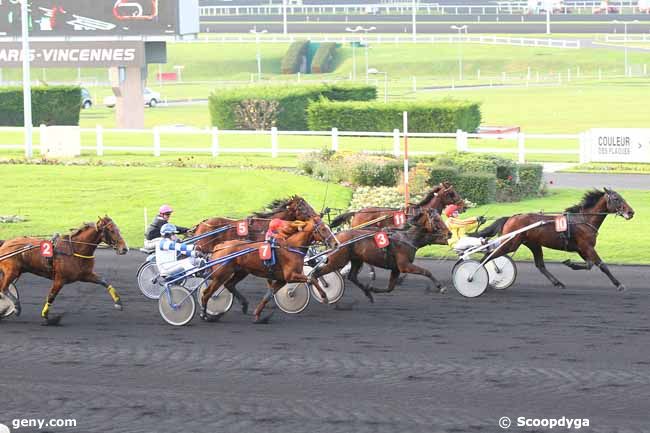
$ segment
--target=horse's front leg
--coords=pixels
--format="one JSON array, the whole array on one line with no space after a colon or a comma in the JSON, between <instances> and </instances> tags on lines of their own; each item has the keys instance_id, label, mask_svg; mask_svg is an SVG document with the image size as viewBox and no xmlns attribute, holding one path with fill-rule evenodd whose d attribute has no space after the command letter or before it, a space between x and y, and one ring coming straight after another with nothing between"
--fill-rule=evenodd
<instances>
[{"instance_id":1,"label":"horse's front leg","mask_svg":"<svg viewBox=\"0 0 650 433\"><path fill-rule=\"evenodd\" d=\"M53 326L59 324L63 314L57 315L50 317L49 314L49 310L53 303L61 288L63 287L64 283L62 279L55 276L49 293L46 299L46 303L45 303L41 312L41 316L44 321L43 325L49 325Z\"/></svg>"},{"instance_id":2,"label":"horse's front leg","mask_svg":"<svg viewBox=\"0 0 650 433\"><path fill-rule=\"evenodd\" d=\"M615 286L618 291L625 291L625 286L618 281L613 275L606 264L602 260L597 253L593 247L590 246L579 252L581 256L588 264L592 263L599 267L601 271L607 275L610 280Z\"/></svg>"},{"instance_id":3,"label":"horse's front leg","mask_svg":"<svg viewBox=\"0 0 650 433\"><path fill-rule=\"evenodd\" d=\"M447 290L433 275L430 271L415 265L407 260L398 260L397 262L399 273L408 273L413 274L422 275L426 277L433 282L439 293L444 294Z\"/></svg>"},{"instance_id":4,"label":"horse's front leg","mask_svg":"<svg viewBox=\"0 0 650 433\"><path fill-rule=\"evenodd\" d=\"M390 275L388 287L385 289L373 289L374 294L375 293L388 293L393 291L399 279L400 274L399 270L392 270Z\"/></svg>"},{"instance_id":5,"label":"horse's front leg","mask_svg":"<svg viewBox=\"0 0 650 433\"><path fill-rule=\"evenodd\" d=\"M96 284L101 285L106 288L114 303L114 308L121 311L123 310L123 306L120 297L115 288L95 272L88 274L81 278L80 281L92 283Z\"/></svg>"},{"instance_id":6,"label":"horse's front leg","mask_svg":"<svg viewBox=\"0 0 650 433\"><path fill-rule=\"evenodd\" d=\"M261 314L264 309L268 303L273 297L274 293L276 292L287 283L284 281L278 281L272 282L271 280L267 280L268 285L268 289L262 300L256 307L254 313L255 318L254 321L255 324L267 324L274 313L272 313L261 319Z\"/></svg>"}]
</instances>

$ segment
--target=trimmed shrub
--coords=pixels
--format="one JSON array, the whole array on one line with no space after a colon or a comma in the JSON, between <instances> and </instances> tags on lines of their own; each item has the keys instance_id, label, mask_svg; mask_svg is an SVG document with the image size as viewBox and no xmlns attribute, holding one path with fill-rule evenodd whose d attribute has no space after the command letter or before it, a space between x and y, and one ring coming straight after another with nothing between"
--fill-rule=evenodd
<instances>
[{"instance_id":1,"label":"trimmed shrub","mask_svg":"<svg viewBox=\"0 0 650 433\"><path fill-rule=\"evenodd\" d=\"M294 41L290 46L288 50L281 62L281 74L293 74L301 71L301 66L306 59L309 46L309 41L307 40Z\"/></svg>"},{"instance_id":2,"label":"trimmed shrub","mask_svg":"<svg viewBox=\"0 0 650 433\"><path fill-rule=\"evenodd\" d=\"M315 54L311 64L311 73L325 73L332 72L335 65L337 44L332 42L326 42L320 44Z\"/></svg>"},{"instance_id":3,"label":"trimmed shrub","mask_svg":"<svg viewBox=\"0 0 650 433\"><path fill-rule=\"evenodd\" d=\"M377 97L377 90L376 86L370 85L348 84L342 84L326 85L322 92L322 96L332 101L374 101Z\"/></svg>"},{"instance_id":4,"label":"trimmed shrub","mask_svg":"<svg viewBox=\"0 0 650 433\"><path fill-rule=\"evenodd\" d=\"M32 120L33 126L46 125L78 125L81 107L81 87L69 86L49 86L32 88ZM0 126L24 126L23 92L22 88L13 87L0 89Z\"/></svg>"},{"instance_id":5,"label":"trimmed shrub","mask_svg":"<svg viewBox=\"0 0 650 433\"><path fill-rule=\"evenodd\" d=\"M247 121L236 113L241 109L241 104L247 101L246 105L264 105L259 101L277 101L278 105L274 110L274 116L265 120L265 124L271 124L282 130L307 130L306 110L310 101L317 100L326 95L333 95L337 97L366 97L371 93L370 89L376 89L367 86L306 85L302 86L253 86L224 90L217 90L209 96L209 108L212 125L224 129L235 129L246 127ZM249 122L248 127L252 127Z\"/></svg>"},{"instance_id":6,"label":"trimmed shrub","mask_svg":"<svg viewBox=\"0 0 650 433\"><path fill-rule=\"evenodd\" d=\"M390 161L385 163L373 161L367 161L359 164L354 167L352 175L353 184L365 186L395 186L400 172L401 166L397 161Z\"/></svg>"},{"instance_id":7,"label":"trimmed shrub","mask_svg":"<svg viewBox=\"0 0 650 433\"><path fill-rule=\"evenodd\" d=\"M518 167L519 183L521 191L522 197L537 195L539 192L541 187L543 174L543 166L540 164L520 164Z\"/></svg>"},{"instance_id":8,"label":"trimmed shrub","mask_svg":"<svg viewBox=\"0 0 650 433\"><path fill-rule=\"evenodd\" d=\"M429 186L434 186L446 181L450 182L455 185L459 175L459 172L457 168L450 166L429 166L429 178L427 182Z\"/></svg>"},{"instance_id":9,"label":"trimmed shrub","mask_svg":"<svg viewBox=\"0 0 650 433\"><path fill-rule=\"evenodd\" d=\"M466 173L458 176L454 184L455 188L463 198L465 198L477 204L484 204L494 202L496 198L496 178L492 175L483 173L471 174Z\"/></svg>"},{"instance_id":10,"label":"trimmed shrub","mask_svg":"<svg viewBox=\"0 0 650 433\"><path fill-rule=\"evenodd\" d=\"M402 114L406 110L409 114L409 132L453 132L460 128L466 131L473 131L479 126L481 118L479 104L465 101L445 100L438 102L399 102L386 104L378 102L334 102L324 99L310 103L307 111L308 125L311 130L328 130L335 126L338 130L357 131L391 131L395 129L401 129L403 125Z\"/></svg>"}]
</instances>

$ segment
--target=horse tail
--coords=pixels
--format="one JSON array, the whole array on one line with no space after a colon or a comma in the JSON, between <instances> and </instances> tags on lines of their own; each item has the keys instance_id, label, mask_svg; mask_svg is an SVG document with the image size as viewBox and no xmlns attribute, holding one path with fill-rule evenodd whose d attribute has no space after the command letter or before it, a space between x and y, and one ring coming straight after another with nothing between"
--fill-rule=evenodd
<instances>
[{"instance_id":1,"label":"horse tail","mask_svg":"<svg viewBox=\"0 0 650 433\"><path fill-rule=\"evenodd\" d=\"M349 212L339 215L328 225L332 228L336 227L344 223L349 222L351 218L355 215L355 212Z\"/></svg>"},{"instance_id":2,"label":"horse tail","mask_svg":"<svg viewBox=\"0 0 650 433\"><path fill-rule=\"evenodd\" d=\"M476 235L477 237L488 238L492 237L496 235L500 235L506 222L511 218L507 216L505 217L501 217L496 220L489 226L477 232Z\"/></svg>"}]
</instances>

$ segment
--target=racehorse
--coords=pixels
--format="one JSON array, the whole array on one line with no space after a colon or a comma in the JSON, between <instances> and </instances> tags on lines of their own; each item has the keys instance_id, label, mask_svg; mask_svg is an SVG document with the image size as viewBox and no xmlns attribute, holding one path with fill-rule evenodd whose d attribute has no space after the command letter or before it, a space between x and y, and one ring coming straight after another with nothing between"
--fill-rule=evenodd
<instances>
[{"instance_id":1,"label":"racehorse","mask_svg":"<svg viewBox=\"0 0 650 433\"><path fill-rule=\"evenodd\" d=\"M444 294L446 290L430 271L413 264L416 252L421 247L431 244L437 244L446 245L451 233L435 209L418 209L409 219L409 227L405 230L395 230L389 232L389 245L384 248L378 248L375 243L374 236L378 230L356 229L339 232L336 236L342 246L327 255L326 264L317 266L315 271L311 276L314 280L321 276L342 268L350 261L352 266L347 278L361 289L371 302L375 301L371 293L384 293L393 291L401 273L424 275L433 282L440 292ZM369 285L363 286L358 279L358 275L363 263L391 270L390 280L387 289L378 289Z\"/></svg>"},{"instance_id":2,"label":"racehorse","mask_svg":"<svg viewBox=\"0 0 650 433\"><path fill-rule=\"evenodd\" d=\"M461 211L464 209L464 201L460 196L451 183L445 181L435 186L418 204L409 204L406 210L407 215L413 215L417 209L435 209L440 215L444 207L450 204L455 204L459 206ZM384 217L384 218L370 225L374 227L386 227L395 226L392 217L399 209L383 207L368 207L355 212L344 213L338 216L331 222L330 227L336 227L350 220L350 224L353 229L365 223Z\"/></svg>"},{"instance_id":3,"label":"racehorse","mask_svg":"<svg viewBox=\"0 0 650 433\"><path fill-rule=\"evenodd\" d=\"M0 257L26 247L33 247L29 250L0 261L0 292L11 299L16 306L16 315L20 315L21 309L18 299L14 299L7 289L10 283L14 282L22 273L27 272L52 280L52 285L41 313L45 325L57 325L63 315L49 317L49 310L61 288L66 284L78 281L93 283L101 285L105 287L113 300L115 308L121 310L122 304L119 295L111 285L94 271L95 258L94 253L99 243L104 242L115 249L118 255L125 255L128 251L128 247L121 235L118 227L110 217L98 217L97 223L86 223L81 227L68 235L53 238L53 258L49 260L41 255L39 247L41 239L30 237L20 237L4 241L0 248Z\"/></svg>"},{"instance_id":4,"label":"racehorse","mask_svg":"<svg viewBox=\"0 0 650 433\"><path fill-rule=\"evenodd\" d=\"M305 221L318 215L305 199L296 195L286 199L278 199L273 201L267 207L272 210L265 212L256 212L251 216L242 220L238 220L220 217L214 217L202 221L189 231L190 236L194 237L225 226L231 226L228 230L209 236L199 240L194 244L205 253L215 248L217 244L230 240L241 240L242 238L250 240L259 241L264 240L264 236L271 219L276 218L291 221L299 220ZM248 235L243 237L237 233L237 227L239 222L246 222L248 229Z\"/></svg>"},{"instance_id":5,"label":"racehorse","mask_svg":"<svg viewBox=\"0 0 650 433\"><path fill-rule=\"evenodd\" d=\"M310 282L309 278L303 274L304 257L313 240L324 242L331 234L330 228L317 216L304 222L300 221L289 222L285 221L281 234L275 242L275 264L271 267L267 267L257 252L264 242L237 241L229 241L221 244L217 250L212 253L210 261L250 248L252 252L235 258L227 262L213 267L211 277L211 283L203 293L201 300L201 317L207 321L216 321L220 315L210 315L206 309L208 301L214 292L223 284L237 298L236 284L250 274L266 279L269 284L269 290L255 310L255 323L262 323L269 320L260 318L263 309L276 292L287 283L305 283ZM327 296L316 281L310 281L314 285L323 299L327 300Z\"/></svg>"},{"instance_id":6,"label":"racehorse","mask_svg":"<svg viewBox=\"0 0 650 433\"><path fill-rule=\"evenodd\" d=\"M516 251L522 243L533 253L535 264L542 274L557 287L566 288L563 284L546 269L543 258L542 247L578 253L584 259L585 263L574 263L569 259L562 263L575 270L590 270L596 264L609 278L619 291L625 290L624 286L614 277L607 266L601 259L595 249L598 234L600 227L608 214L620 215L627 220L634 218L634 211L619 193L604 187L604 191L596 190L586 192L581 202L566 209L564 214L567 219L567 230L563 232L558 232L552 223L558 215L550 215L530 213L499 218L491 225L476 233L480 237L489 237L499 234L505 235L516 230L539 221L546 221L546 224L519 234L496 251L494 258Z\"/></svg>"}]
</instances>

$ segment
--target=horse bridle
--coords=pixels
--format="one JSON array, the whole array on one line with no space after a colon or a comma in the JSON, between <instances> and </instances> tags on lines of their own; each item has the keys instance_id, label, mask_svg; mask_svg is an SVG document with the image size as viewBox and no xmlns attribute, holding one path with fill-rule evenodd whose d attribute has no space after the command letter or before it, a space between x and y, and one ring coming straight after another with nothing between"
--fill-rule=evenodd
<instances>
[{"instance_id":1,"label":"horse bridle","mask_svg":"<svg viewBox=\"0 0 650 433\"><path fill-rule=\"evenodd\" d=\"M609 192L606 192L606 200L608 213L613 213L618 216L623 216L624 212L622 208L623 206L623 202L622 202L616 207L612 210L612 199Z\"/></svg>"},{"instance_id":2,"label":"horse bridle","mask_svg":"<svg viewBox=\"0 0 650 433\"><path fill-rule=\"evenodd\" d=\"M112 232L110 231L110 227L116 224L112 221L109 223L101 225L101 232L102 236L101 240L103 241L114 249L117 249L117 245L120 239L117 240L113 239ZM99 224L96 224L96 231L100 231ZM101 224L105 221L101 220Z\"/></svg>"}]
</instances>

